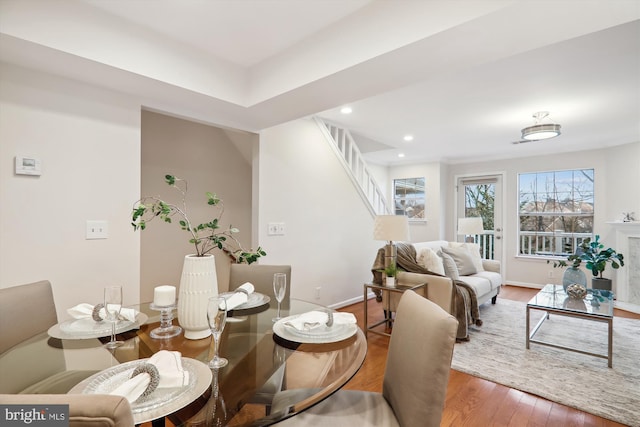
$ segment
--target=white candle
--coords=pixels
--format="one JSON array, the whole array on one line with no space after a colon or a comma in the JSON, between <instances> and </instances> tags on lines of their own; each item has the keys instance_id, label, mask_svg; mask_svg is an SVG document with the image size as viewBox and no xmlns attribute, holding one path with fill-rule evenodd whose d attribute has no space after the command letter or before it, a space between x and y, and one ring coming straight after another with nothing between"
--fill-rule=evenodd
<instances>
[{"instance_id":1,"label":"white candle","mask_svg":"<svg viewBox=\"0 0 640 427\"><path fill-rule=\"evenodd\" d=\"M159 306L170 306L175 304L176 296L176 287L167 285L163 285L154 288L154 305Z\"/></svg>"}]
</instances>

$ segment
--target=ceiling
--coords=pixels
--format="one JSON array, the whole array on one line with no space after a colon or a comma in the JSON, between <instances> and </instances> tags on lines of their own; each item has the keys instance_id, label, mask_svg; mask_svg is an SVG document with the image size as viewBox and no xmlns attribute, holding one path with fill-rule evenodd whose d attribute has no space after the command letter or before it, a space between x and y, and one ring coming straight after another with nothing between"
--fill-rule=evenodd
<instances>
[{"instance_id":1,"label":"ceiling","mask_svg":"<svg viewBox=\"0 0 640 427\"><path fill-rule=\"evenodd\" d=\"M401 0L153 0L0 0L0 60L20 66L39 69L136 96L145 108L227 128L253 132L314 114L350 129L369 162L388 165L433 162L459 163L583 150L640 141L640 0L558 0L553 2L518 0ZM550 140L518 144L521 128L534 124L533 113L548 110L552 121L562 125L562 135ZM338 112L346 104L354 110L349 116ZM410 143L402 139L407 133L415 137Z\"/></svg>"}]
</instances>

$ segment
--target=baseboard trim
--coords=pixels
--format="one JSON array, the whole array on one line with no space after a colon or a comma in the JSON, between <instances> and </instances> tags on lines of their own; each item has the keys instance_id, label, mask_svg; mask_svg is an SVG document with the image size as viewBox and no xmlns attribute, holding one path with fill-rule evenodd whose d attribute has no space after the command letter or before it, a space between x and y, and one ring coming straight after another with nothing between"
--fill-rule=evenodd
<instances>
[{"instance_id":1,"label":"baseboard trim","mask_svg":"<svg viewBox=\"0 0 640 427\"><path fill-rule=\"evenodd\" d=\"M341 308L358 303L363 302L363 295L356 297L329 305L328 307L332 309L337 309ZM367 295L367 299L371 299L376 297L374 293L370 291Z\"/></svg>"},{"instance_id":2,"label":"baseboard trim","mask_svg":"<svg viewBox=\"0 0 640 427\"><path fill-rule=\"evenodd\" d=\"M541 289L546 285L534 284L536 283L520 282L509 281L511 282L504 285L507 285L521 287L537 289Z\"/></svg>"}]
</instances>

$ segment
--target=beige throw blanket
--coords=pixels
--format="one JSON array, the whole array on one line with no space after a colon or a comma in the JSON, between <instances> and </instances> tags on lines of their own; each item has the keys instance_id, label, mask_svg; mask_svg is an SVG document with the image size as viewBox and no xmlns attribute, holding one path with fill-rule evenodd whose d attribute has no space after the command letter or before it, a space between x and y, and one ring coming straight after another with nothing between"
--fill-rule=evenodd
<instances>
[{"instance_id":1,"label":"beige throw blanket","mask_svg":"<svg viewBox=\"0 0 640 427\"><path fill-rule=\"evenodd\" d=\"M469 340L468 326L474 324L478 326L482 326L482 320L480 319L477 298L474 290L467 284L460 280L454 280L453 295L452 294L454 315L459 322L456 340ZM404 243L397 243L397 266L401 269L409 272L433 275L443 277L442 275L430 271L418 264L416 252L413 245ZM373 278L373 282L377 284L382 284L382 273L380 270L384 269L384 248L380 248L378 252L372 268Z\"/></svg>"}]
</instances>

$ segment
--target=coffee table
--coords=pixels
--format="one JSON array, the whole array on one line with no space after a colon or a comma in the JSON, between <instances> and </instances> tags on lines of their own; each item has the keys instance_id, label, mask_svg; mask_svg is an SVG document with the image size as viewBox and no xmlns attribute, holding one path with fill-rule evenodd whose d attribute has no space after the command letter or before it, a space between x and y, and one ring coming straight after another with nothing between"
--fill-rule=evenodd
<instances>
[{"instance_id":1,"label":"coffee table","mask_svg":"<svg viewBox=\"0 0 640 427\"><path fill-rule=\"evenodd\" d=\"M551 347L563 349L583 354L608 359L608 368L612 368L613 326L613 311L614 303L612 297L606 298L598 298L598 302L593 304L591 299L577 299L569 297L561 285L546 284L542 290L527 303L526 310L526 348L530 349L530 342ZM594 321L608 323L608 341L607 345L608 351L605 355L533 339L536 333L551 313L563 316L579 318ZM530 313L531 309L546 311L546 316L545 314L531 331L530 324ZM593 299L598 297L592 294ZM577 336L576 341L581 338Z\"/></svg>"}]
</instances>

